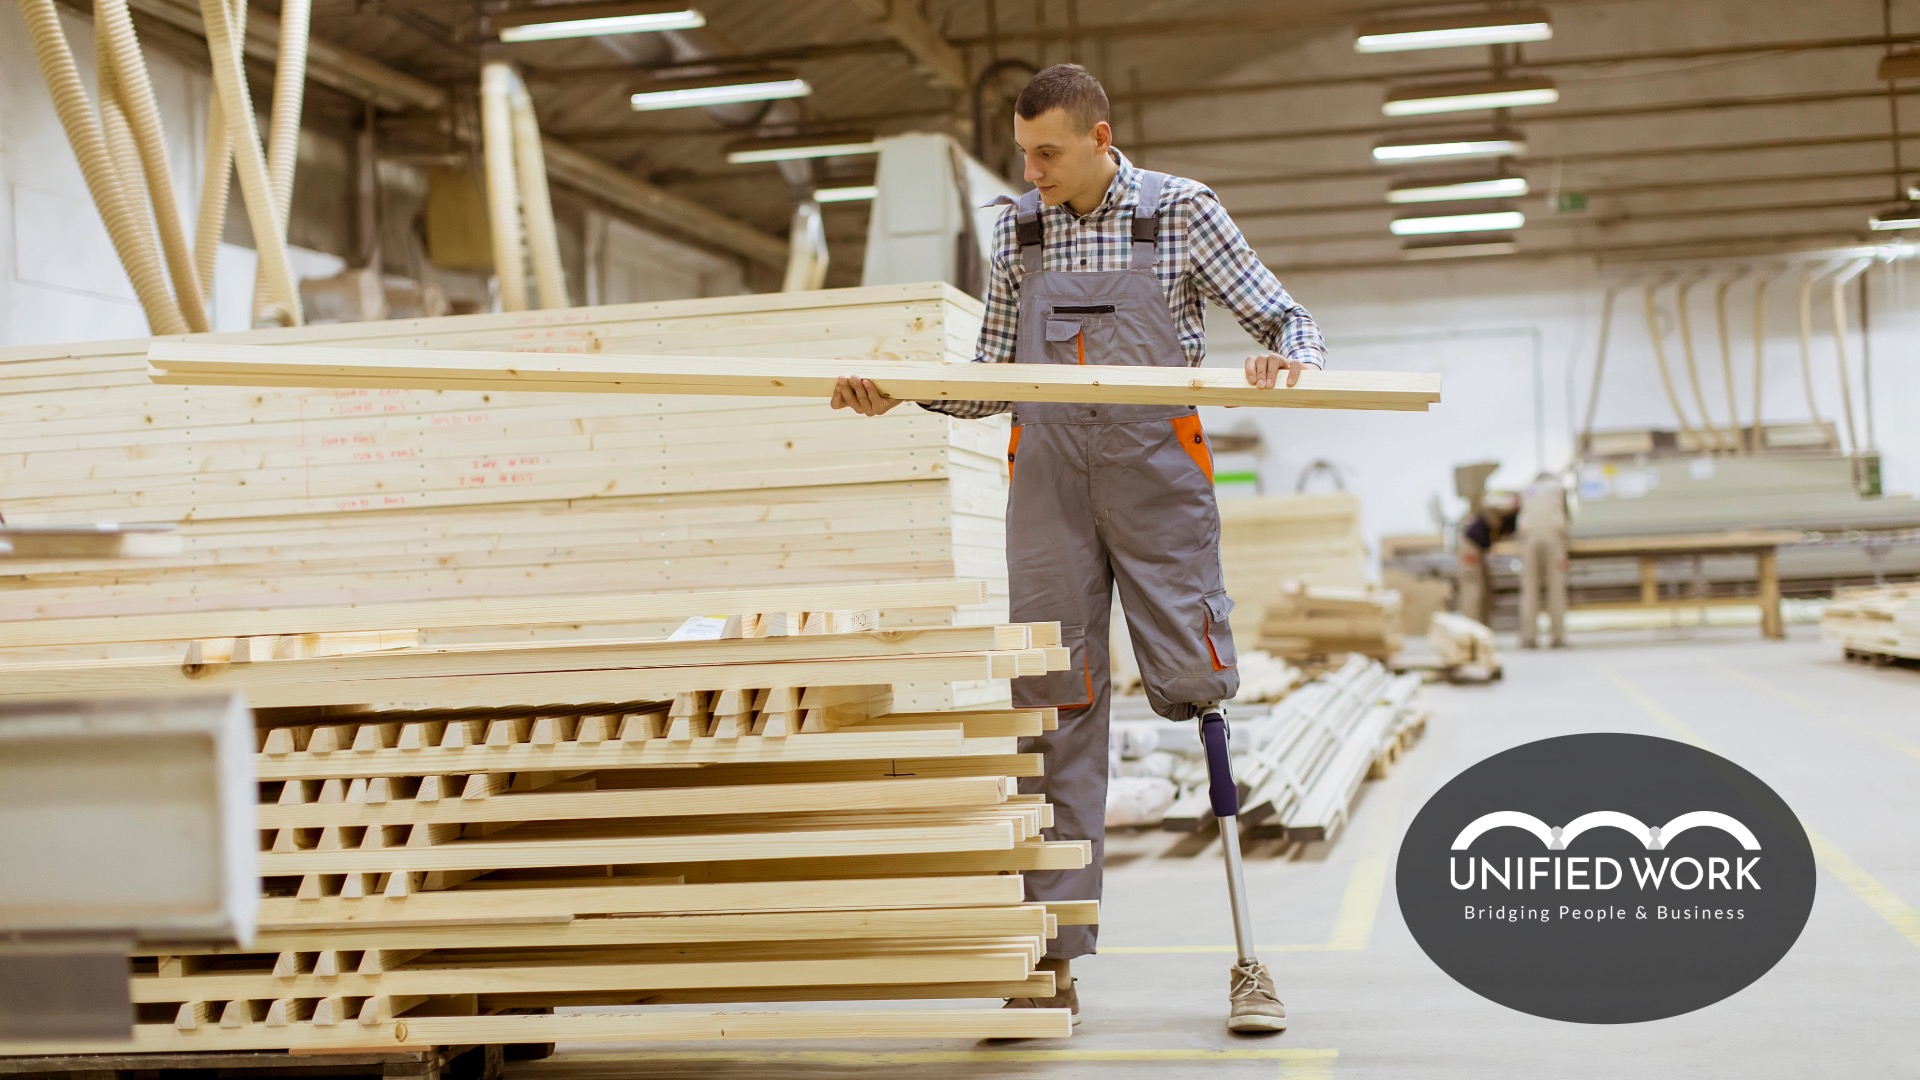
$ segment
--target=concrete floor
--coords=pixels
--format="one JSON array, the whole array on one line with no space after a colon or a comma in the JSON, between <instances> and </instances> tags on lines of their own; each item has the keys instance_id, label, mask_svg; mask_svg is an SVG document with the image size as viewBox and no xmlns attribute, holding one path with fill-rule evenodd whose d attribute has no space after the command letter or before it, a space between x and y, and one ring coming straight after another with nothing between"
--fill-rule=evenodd
<instances>
[{"instance_id":1,"label":"concrete floor","mask_svg":"<svg viewBox=\"0 0 1920 1080\"><path fill-rule=\"evenodd\" d=\"M1491 687L1430 687L1433 716L1426 735L1387 779L1366 784L1348 832L1330 845L1251 848L1248 869L1261 945L1292 1016L1290 1031L1274 1039L1238 1039L1222 1028L1232 939L1216 842L1158 832L1116 836L1110 846L1100 955L1077 963L1084 1021L1070 1041L996 1046L971 1044L680 1046L642 1050L582 1046L517 1070L518 1080L622 1080L699 1074L712 1080L769 1077L894 1077L911 1067L916 1080L968 1077L1445 1078L1655 1078L1920 1077L1920 737L1920 671L1880 670L1845 663L1807 627L1783 643L1757 641L1752 629L1581 635L1571 651L1507 654L1507 679ZM1693 739L1753 771L1781 794L1815 836L1820 872L1813 915L1797 945L1771 973L1732 998L1689 1015L1640 1025L1590 1026L1554 1022L1506 1010L1453 983L1420 952L1399 915L1393 892L1393 859L1405 823L1432 792L1465 767L1512 745L1554 735L1604 729Z\"/></svg>"}]
</instances>

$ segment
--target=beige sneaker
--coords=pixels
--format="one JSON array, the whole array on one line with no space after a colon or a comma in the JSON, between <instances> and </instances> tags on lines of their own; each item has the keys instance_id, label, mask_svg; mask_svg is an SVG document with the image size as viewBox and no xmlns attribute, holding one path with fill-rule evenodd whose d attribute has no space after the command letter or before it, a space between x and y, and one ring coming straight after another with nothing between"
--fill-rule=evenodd
<instances>
[{"instance_id":1,"label":"beige sneaker","mask_svg":"<svg viewBox=\"0 0 1920 1080\"><path fill-rule=\"evenodd\" d=\"M1065 1008L1071 1010L1071 1023L1077 1026L1080 1022L1076 984L1069 971L1070 961L1048 958L1042 960L1038 966L1039 970L1051 971L1055 975L1056 993L1049 998L1019 998L1009 999L1004 1008L1039 1008L1048 1009Z\"/></svg>"},{"instance_id":2,"label":"beige sneaker","mask_svg":"<svg viewBox=\"0 0 1920 1080\"><path fill-rule=\"evenodd\" d=\"M1240 961L1230 971L1230 995L1231 1009L1227 1025L1230 1031L1244 1033L1276 1033L1286 1030L1286 1009L1277 996L1271 976L1266 966L1256 961Z\"/></svg>"}]
</instances>

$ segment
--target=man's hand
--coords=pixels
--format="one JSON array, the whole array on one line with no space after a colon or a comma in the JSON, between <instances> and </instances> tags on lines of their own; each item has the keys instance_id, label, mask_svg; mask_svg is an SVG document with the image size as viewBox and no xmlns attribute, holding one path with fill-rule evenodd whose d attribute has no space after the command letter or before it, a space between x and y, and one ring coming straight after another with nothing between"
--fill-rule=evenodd
<instances>
[{"instance_id":1,"label":"man's hand","mask_svg":"<svg viewBox=\"0 0 1920 1080\"><path fill-rule=\"evenodd\" d=\"M850 408L861 415L874 416L882 415L902 403L885 394L870 380L862 378L841 377L837 380L831 403L833 409Z\"/></svg>"},{"instance_id":2,"label":"man's hand","mask_svg":"<svg viewBox=\"0 0 1920 1080\"><path fill-rule=\"evenodd\" d=\"M1261 353L1249 357L1246 362L1246 376L1249 384L1262 389L1273 389L1276 385L1279 372L1283 370L1287 372L1286 386L1291 387L1296 385L1301 373L1307 365L1299 360L1285 357L1272 353Z\"/></svg>"}]
</instances>

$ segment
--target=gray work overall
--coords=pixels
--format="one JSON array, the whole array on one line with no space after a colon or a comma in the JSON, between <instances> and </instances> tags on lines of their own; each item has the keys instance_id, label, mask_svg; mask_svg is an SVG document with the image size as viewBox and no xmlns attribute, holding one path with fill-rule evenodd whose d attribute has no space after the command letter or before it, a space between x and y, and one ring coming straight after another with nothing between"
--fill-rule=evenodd
<instances>
[{"instance_id":1,"label":"gray work overall","mask_svg":"<svg viewBox=\"0 0 1920 1080\"><path fill-rule=\"evenodd\" d=\"M1192 406L1015 403L1009 454L1008 564L1013 621L1058 621L1073 661L1067 671L1013 680L1014 705L1059 707L1059 728L1023 742L1022 750L1045 754L1045 775L1021 780L1022 791L1045 793L1055 810L1050 839L1092 841L1092 861L1083 870L1026 872L1029 901L1100 898L1108 768L1110 599L1116 582L1151 707L1168 720L1191 719L1195 703L1232 698L1239 684L1219 552L1220 522L1213 489L1211 454ZM1167 298L1155 275L1159 195L1166 176L1143 171L1129 270L1077 272L1043 270L1039 192L1031 190L1014 205L1024 273L1019 289L1016 363L1186 366ZM1094 952L1095 927L1062 926L1047 955L1066 959Z\"/></svg>"}]
</instances>

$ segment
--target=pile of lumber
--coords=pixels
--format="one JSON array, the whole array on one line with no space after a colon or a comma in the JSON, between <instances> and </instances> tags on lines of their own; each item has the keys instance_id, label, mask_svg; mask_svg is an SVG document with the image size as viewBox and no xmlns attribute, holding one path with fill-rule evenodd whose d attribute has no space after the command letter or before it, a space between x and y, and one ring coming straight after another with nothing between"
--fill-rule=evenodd
<instances>
[{"instance_id":1,"label":"pile of lumber","mask_svg":"<svg viewBox=\"0 0 1920 1080\"><path fill-rule=\"evenodd\" d=\"M182 551L160 557L81 560L0 559L0 585L11 617L56 619L219 609L336 605L467 597L524 598L788 585L799 567L809 582L844 583L987 579L988 598L959 612L881 611L887 627L992 622L1006 618L1004 532L1007 420L959 421L909 406L878 419L833 412L817 400L372 389L255 389L153 385L146 376L150 339L0 349L0 487L9 524L85 525L103 521L177 523ZM519 352L929 361L971 360L981 315L978 301L938 283L198 335L192 342L245 345L514 350ZM1005 704L1005 684L971 683L896 687L903 704L922 709ZM636 621L622 633L663 635L672 623Z\"/></svg>"},{"instance_id":2,"label":"pile of lumber","mask_svg":"<svg viewBox=\"0 0 1920 1080\"><path fill-rule=\"evenodd\" d=\"M1839 645L1849 658L1891 661L1920 661L1920 585L1841 591L1824 609L1821 619L1822 636L1825 641Z\"/></svg>"},{"instance_id":3,"label":"pile of lumber","mask_svg":"<svg viewBox=\"0 0 1920 1080\"><path fill-rule=\"evenodd\" d=\"M1326 841L1336 837L1365 778L1384 777L1403 751L1417 739L1428 719L1418 676L1395 676L1379 663L1352 655L1342 666L1292 691L1265 716L1233 717L1231 747L1236 779L1245 793L1239 817L1243 833L1251 838ZM1195 831L1213 820L1203 753L1191 725L1153 728L1116 724L1118 775L1110 782L1109 825L1157 824L1170 831Z\"/></svg>"},{"instance_id":4,"label":"pile of lumber","mask_svg":"<svg viewBox=\"0 0 1920 1080\"><path fill-rule=\"evenodd\" d=\"M767 1037L1066 1037L1066 1012L985 1007L793 1010L782 1003L1049 996L1053 977L1035 967L1057 926L1095 921L1093 903L1025 904L1020 872L1082 866L1091 855L1085 843L1042 840L1052 809L1014 784L1043 766L1016 744L1057 722L1052 710L992 708L927 714L894 708L888 686L907 664L916 678L1007 678L1065 667L1056 623L864 631L857 610L780 611L698 596L696 610L723 616L718 640L406 649L201 665L195 688L240 686L269 705L257 712L263 910L255 941L210 951L149 942L137 950L130 983L138 1021L133 1044L0 1044L0 1052L411 1049L446 1045ZM5 696L149 693L161 675L143 664L92 660L0 668ZM573 1006L752 1005L751 1009L573 1011Z\"/></svg>"},{"instance_id":5,"label":"pile of lumber","mask_svg":"<svg viewBox=\"0 0 1920 1080\"><path fill-rule=\"evenodd\" d=\"M1443 670L1479 672L1490 678L1500 671L1493 634L1485 625L1469 617L1451 612L1437 612L1431 617L1426 636Z\"/></svg>"},{"instance_id":6,"label":"pile of lumber","mask_svg":"<svg viewBox=\"0 0 1920 1080\"><path fill-rule=\"evenodd\" d=\"M1399 593L1366 585L1357 588L1314 585L1291 585L1282 589L1266 610L1260 629L1259 645L1263 649L1292 660L1330 659L1352 652L1383 661L1399 651L1403 641Z\"/></svg>"},{"instance_id":7,"label":"pile of lumber","mask_svg":"<svg viewBox=\"0 0 1920 1080\"><path fill-rule=\"evenodd\" d=\"M1221 498L1218 502L1222 525L1221 556L1226 587L1236 606L1230 620L1238 643L1244 648L1255 647L1268 606L1276 601L1278 590L1291 583L1338 587L1359 587L1365 584L1366 551L1360 525L1358 496L1342 493Z\"/></svg>"}]
</instances>

